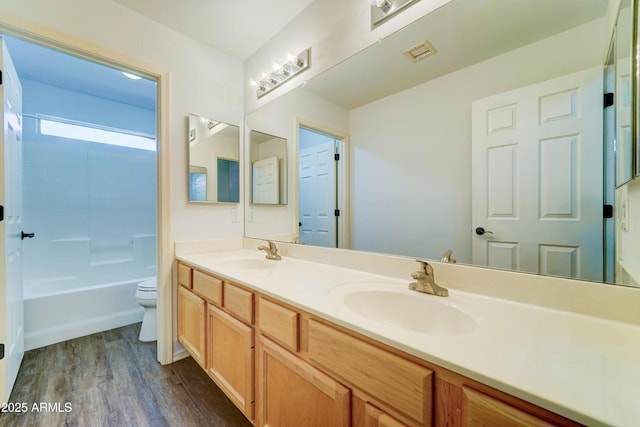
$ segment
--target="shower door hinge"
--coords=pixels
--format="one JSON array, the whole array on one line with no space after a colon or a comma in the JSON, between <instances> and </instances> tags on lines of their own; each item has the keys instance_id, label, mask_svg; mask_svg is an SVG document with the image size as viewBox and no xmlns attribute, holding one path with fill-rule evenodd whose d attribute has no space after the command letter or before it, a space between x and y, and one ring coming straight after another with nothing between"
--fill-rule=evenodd
<instances>
[{"instance_id":1,"label":"shower door hinge","mask_svg":"<svg viewBox=\"0 0 640 427\"><path fill-rule=\"evenodd\" d=\"M614 214L614 208L613 206L609 204L605 204L603 207L603 217L606 219L613 218Z\"/></svg>"},{"instance_id":2,"label":"shower door hinge","mask_svg":"<svg viewBox=\"0 0 640 427\"><path fill-rule=\"evenodd\" d=\"M340 215L340 211L339 209L335 209L334 214L334 216L339 217Z\"/></svg>"},{"instance_id":3,"label":"shower door hinge","mask_svg":"<svg viewBox=\"0 0 640 427\"><path fill-rule=\"evenodd\" d=\"M614 93L610 92L604 94L603 101L604 108L614 105Z\"/></svg>"},{"instance_id":4,"label":"shower door hinge","mask_svg":"<svg viewBox=\"0 0 640 427\"><path fill-rule=\"evenodd\" d=\"M2 85L2 70L0 70L0 85Z\"/></svg>"},{"instance_id":5,"label":"shower door hinge","mask_svg":"<svg viewBox=\"0 0 640 427\"><path fill-rule=\"evenodd\" d=\"M0 221L3 221L4 217L4 206L2 205L0 205Z\"/></svg>"},{"instance_id":6,"label":"shower door hinge","mask_svg":"<svg viewBox=\"0 0 640 427\"><path fill-rule=\"evenodd\" d=\"M339 153L335 153L334 155L334 159L335 161L339 161L340 159L340 155Z\"/></svg>"},{"instance_id":7,"label":"shower door hinge","mask_svg":"<svg viewBox=\"0 0 640 427\"><path fill-rule=\"evenodd\" d=\"M5 346L4 344L0 344L0 360L4 359L5 353Z\"/></svg>"}]
</instances>

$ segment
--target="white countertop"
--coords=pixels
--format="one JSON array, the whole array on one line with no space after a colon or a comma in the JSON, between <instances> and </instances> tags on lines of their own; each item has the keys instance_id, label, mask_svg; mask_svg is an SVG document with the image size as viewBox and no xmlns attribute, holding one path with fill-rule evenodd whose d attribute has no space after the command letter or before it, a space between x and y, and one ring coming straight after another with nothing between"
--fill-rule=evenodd
<instances>
[{"instance_id":1,"label":"white countertop","mask_svg":"<svg viewBox=\"0 0 640 427\"><path fill-rule=\"evenodd\" d=\"M285 257L280 261L269 261L265 268L245 268L233 260L264 260L264 253L255 250L240 249L224 251L179 255L178 259L197 266L203 270L224 277L418 357L518 397L586 425L640 426L640 327L629 324L449 289L449 298L442 298L406 290L409 281L350 269ZM462 334L426 333L409 330L355 314L341 303L341 298L353 288L389 289L398 294L405 293L418 300L423 297L425 305L436 303L459 310L470 317L474 326Z\"/></svg>"}]
</instances>

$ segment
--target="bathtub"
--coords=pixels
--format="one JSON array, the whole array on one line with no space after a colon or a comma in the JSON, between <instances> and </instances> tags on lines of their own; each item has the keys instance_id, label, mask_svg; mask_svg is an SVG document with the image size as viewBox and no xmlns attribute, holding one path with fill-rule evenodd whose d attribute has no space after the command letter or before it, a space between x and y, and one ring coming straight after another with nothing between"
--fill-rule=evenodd
<instances>
[{"instance_id":1,"label":"bathtub","mask_svg":"<svg viewBox=\"0 0 640 427\"><path fill-rule=\"evenodd\" d=\"M33 281L24 285L25 351L87 335L123 326L141 321L145 310L136 303L135 294L138 283L154 276L88 286L83 286L76 277L64 276L50 279Z\"/></svg>"}]
</instances>

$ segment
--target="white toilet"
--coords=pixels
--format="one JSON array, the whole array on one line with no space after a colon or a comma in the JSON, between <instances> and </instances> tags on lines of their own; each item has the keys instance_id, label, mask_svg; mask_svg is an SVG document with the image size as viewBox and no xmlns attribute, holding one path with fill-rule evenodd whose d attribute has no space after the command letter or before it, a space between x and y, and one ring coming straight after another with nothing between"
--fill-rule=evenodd
<instances>
[{"instance_id":1,"label":"white toilet","mask_svg":"<svg viewBox=\"0 0 640 427\"><path fill-rule=\"evenodd\" d=\"M157 341L157 286L156 279L154 278L143 281L138 284L135 296L137 301L145 310L145 311L139 336L139 340L143 342Z\"/></svg>"}]
</instances>

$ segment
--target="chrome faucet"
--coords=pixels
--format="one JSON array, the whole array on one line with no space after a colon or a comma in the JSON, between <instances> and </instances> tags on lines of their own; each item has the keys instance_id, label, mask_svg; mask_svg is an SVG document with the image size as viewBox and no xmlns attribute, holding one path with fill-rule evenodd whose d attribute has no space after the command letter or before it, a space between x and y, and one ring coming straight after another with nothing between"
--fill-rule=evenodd
<instances>
[{"instance_id":1,"label":"chrome faucet","mask_svg":"<svg viewBox=\"0 0 640 427\"><path fill-rule=\"evenodd\" d=\"M440 260L441 262L448 263L456 263L457 261L456 259L452 258L453 250L447 250L443 255Z\"/></svg>"},{"instance_id":2,"label":"chrome faucet","mask_svg":"<svg viewBox=\"0 0 640 427\"><path fill-rule=\"evenodd\" d=\"M256 249L260 250L264 250L267 253L266 258L270 260L280 260L281 256L278 254L278 250L275 243L272 241L267 240L268 246L260 246Z\"/></svg>"},{"instance_id":3,"label":"chrome faucet","mask_svg":"<svg viewBox=\"0 0 640 427\"><path fill-rule=\"evenodd\" d=\"M448 297L448 289L441 287L435 283L435 279L433 267L425 261L419 260L415 260L421 264L421 269L412 273L411 277L417 281L409 283L409 289L438 296L444 297Z\"/></svg>"}]
</instances>

